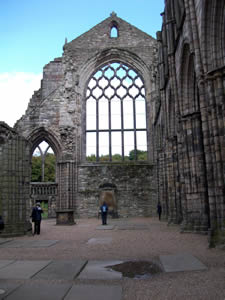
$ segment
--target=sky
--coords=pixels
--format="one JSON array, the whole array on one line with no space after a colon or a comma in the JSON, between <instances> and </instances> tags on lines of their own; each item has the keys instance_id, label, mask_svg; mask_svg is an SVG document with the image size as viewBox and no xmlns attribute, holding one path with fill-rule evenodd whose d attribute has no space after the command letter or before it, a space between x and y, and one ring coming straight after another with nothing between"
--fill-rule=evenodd
<instances>
[{"instance_id":1,"label":"sky","mask_svg":"<svg viewBox=\"0 0 225 300\"><path fill-rule=\"evenodd\" d=\"M162 18L160 15L164 9L164 0L114 0L112 1L100 0L0 0L0 111L0 120L5 122L12 127L18 119L20 119L25 112L30 99L35 91L39 89L42 77L43 67L55 58L62 56L64 43L66 37L69 42L87 31L110 16L110 12L116 12L117 16L154 37L156 37L156 32L161 30Z\"/></svg>"}]
</instances>

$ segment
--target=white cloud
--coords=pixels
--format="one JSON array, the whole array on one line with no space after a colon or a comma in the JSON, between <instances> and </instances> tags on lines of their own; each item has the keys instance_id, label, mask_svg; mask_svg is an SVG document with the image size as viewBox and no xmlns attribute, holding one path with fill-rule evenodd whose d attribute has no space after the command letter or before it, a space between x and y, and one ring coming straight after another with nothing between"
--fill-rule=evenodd
<instances>
[{"instance_id":1,"label":"white cloud","mask_svg":"<svg viewBox=\"0 0 225 300\"><path fill-rule=\"evenodd\" d=\"M4 73L0 73L0 121L5 121L8 125L13 126L18 119L20 119L25 112L27 108L29 101L33 94L35 90L39 90L42 77L42 74L38 74L21 72L6 72Z\"/></svg>"}]
</instances>

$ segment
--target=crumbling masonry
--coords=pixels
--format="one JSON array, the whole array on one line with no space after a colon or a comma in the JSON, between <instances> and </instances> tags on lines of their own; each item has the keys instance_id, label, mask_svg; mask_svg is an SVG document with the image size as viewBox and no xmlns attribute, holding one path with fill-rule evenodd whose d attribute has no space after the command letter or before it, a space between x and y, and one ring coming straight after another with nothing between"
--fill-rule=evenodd
<instances>
[{"instance_id":1,"label":"crumbling masonry","mask_svg":"<svg viewBox=\"0 0 225 300\"><path fill-rule=\"evenodd\" d=\"M29 229L29 219L28 212L32 203L36 198L32 198L29 182L31 159L34 150L42 141L46 141L52 148L56 156L57 166L54 192L47 192L45 196L49 203L49 216L56 216L56 224L73 224L75 217L93 217L97 215L99 204L104 194L111 197L112 207L116 216L152 216L156 214L157 202L162 202L163 216L170 223L180 224L182 231L210 232L211 243L223 240L225 228L225 118L224 106L225 100L225 3L221 0L166 0L162 29L157 34L157 40L119 18L113 13L104 21L71 42L65 42L62 57L56 59L45 66L40 90L34 93L25 114L12 129L1 122L0 159L5 162L1 171L0 212L7 227L1 233L17 233L13 228L19 221L22 225L19 230L22 235ZM123 115L126 97L130 97L134 103L133 128L127 129ZM88 116L87 109L88 97L93 98L96 106L96 128L89 130L87 123ZM101 121L100 102L102 93L105 96L109 113L108 128L103 130L99 125ZM146 127L138 126L138 115L136 103L137 99L144 99L146 106ZM89 132L96 137L96 161L90 161L86 159ZM133 145L136 161L127 161L125 156L127 131L134 137ZM99 151L102 132L109 138L109 153L107 161L101 161ZM115 97L120 104L121 116L119 129L114 126L110 116ZM140 137L145 135L147 140L147 160L139 161L137 152L140 142ZM119 134L121 141L121 161L113 161L113 137ZM107 70L114 72L113 79L118 81L118 87L112 85L112 81L106 74ZM16 186L10 174L17 174ZM105 86L100 85L101 80L106 82ZM16 210L20 218L13 216ZM123 70L125 77L119 77ZM126 76L127 84L123 81ZM112 35L114 29L116 34Z\"/></svg>"}]
</instances>

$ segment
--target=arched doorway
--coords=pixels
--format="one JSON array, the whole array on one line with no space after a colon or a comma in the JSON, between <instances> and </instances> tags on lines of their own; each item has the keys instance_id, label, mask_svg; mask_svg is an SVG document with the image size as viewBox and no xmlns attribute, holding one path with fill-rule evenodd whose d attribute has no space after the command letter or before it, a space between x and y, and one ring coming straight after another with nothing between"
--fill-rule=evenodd
<instances>
[{"instance_id":1,"label":"arched doorway","mask_svg":"<svg viewBox=\"0 0 225 300\"><path fill-rule=\"evenodd\" d=\"M31 195L34 199L33 203L34 202L40 202L41 206L43 210L43 217L46 218L49 216L55 216L55 213L54 213L56 205L56 201L55 197L56 193L56 156L54 152L50 146L46 141L42 141L34 150L32 156L31 163L32 161L31 176Z\"/></svg>"},{"instance_id":2,"label":"arched doorway","mask_svg":"<svg viewBox=\"0 0 225 300\"><path fill-rule=\"evenodd\" d=\"M36 202L40 202L42 207L44 211L44 217L56 217L56 213L58 198L58 178L57 163L59 159L61 151L60 145L52 134L43 128L38 129L40 130L36 130L29 136L30 149L31 171L31 186L30 190L31 208Z\"/></svg>"}]
</instances>

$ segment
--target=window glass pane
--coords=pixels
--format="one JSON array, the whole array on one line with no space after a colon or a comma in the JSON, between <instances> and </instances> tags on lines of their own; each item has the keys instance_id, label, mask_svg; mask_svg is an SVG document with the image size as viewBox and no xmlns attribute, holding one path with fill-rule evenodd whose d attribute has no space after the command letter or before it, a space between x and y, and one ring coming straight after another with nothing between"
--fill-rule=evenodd
<instances>
[{"instance_id":1,"label":"window glass pane","mask_svg":"<svg viewBox=\"0 0 225 300\"><path fill-rule=\"evenodd\" d=\"M136 105L136 128L146 128L146 110L145 99L141 97L140 97L138 98L137 98L135 103Z\"/></svg>"},{"instance_id":2,"label":"window glass pane","mask_svg":"<svg viewBox=\"0 0 225 300\"><path fill-rule=\"evenodd\" d=\"M145 99L142 97L138 97L135 102L136 106L136 113L139 114L145 114L146 107L145 103Z\"/></svg>"},{"instance_id":3,"label":"window glass pane","mask_svg":"<svg viewBox=\"0 0 225 300\"><path fill-rule=\"evenodd\" d=\"M88 86L90 86L88 87L92 89L97 86L97 82L95 78L92 78L89 82Z\"/></svg>"},{"instance_id":4,"label":"window glass pane","mask_svg":"<svg viewBox=\"0 0 225 300\"><path fill-rule=\"evenodd\" d=\"M114 129L121 129L121 102L119 98L115 97L111 102L111 128Z\"/></svg>"},{"instance_id":5,"label":"window glass pane","mask_svg":"<svg viewBox=\"0 0 225 300\"><path fill-rule=\"evenodd\" d=\"M136 132L137 142L137 149L140 150L146 151L147 149L147 140L146 131L138 131Z\"/></svg>"},{"instance_id":6,"label":"window glass pane","mask_svg":"<svg viewBox=\"0 0 225 300\"><path fill-rule=\"evenodd\" d=\"M86 102L86 129L89 130L95 130L96 128L96 100L95 100L92 98Z\"/></svg>"},{"instance_id":7,"label":"window glass pane","mask_svg":"<svg viewBox=\"0 0 225 300\"><path fill-rule=\"evenodd\" d=\"M146 121L145 114L137 114L136 117L136 128L138 129L142 129L146 128Z\"/></svg>"},{"instance_id":8,"label":"window glass pane","mask_svg":"<svg viewBox=\"0 0 225 300\"><path fill-rule=\"evenodd\" d=\"M120 156L122 155L122 151L121 138L121 132L112 132L111 135L112 151L112 156L118 154Z\"/></svg>"},{"instance_id":9,"label":"window glass pane","mask_svg":"<svg viewBox=\"0 0 225 300\"><path fill-rule=\"evenodd\" d=\"M127 73L127 71L126 67L122 65L118 65L118 67L116 69L116 74L119 78L123 79L122 78L126 77Z\"/></svg>"},{"instance_id":10,"label":"window glass pane","mask_svg":"<svg viewBox=\"0 0 225 300\"><path fill-rule=\"evenodd\" d=\"M109 133L107 132L99 132L99 157L100 161L105 161L109 160Z\"/></svg>"},{"instance_id":11,"label":"window glass pane","mask_svg":"<svg viewBox=\"0 0 225 300\"><path fill-rule=\"evenodd\" d=\"M114 69L110 67L107 67L104 71L104 76L107 78L112 78L114 75Z\"/></svg>"},{"instance_id":12,"label":"window glass pane","mask_svg":"<svg viewBox=\"0 0 225 300\"><path fill-rule=\"evenodd\" d=\"M117 88L119 87L121 83L120 84L120 80L116 77L113 77L113 79L111 79L110 84L112 87Z\"/></svg>"},{"instance_id":13,"label":"window glass pane","mask_svg":"<svg viewBox=\"0 0 225 300\"><path fill-rule=\"evenodd\" d=\"M137 97L139 93L139 89L135 86L131 86L129 89L129 94L133 99Z\"/></svg>"},{"instance_id":14,"label":"window glass pane","mask_svg":"<svg viewBox=\"0 0 225 300\"><path fill-rule=\"evenodd\" d=\"M96 160L96 134L95 132L88 132L86 136L86 154L87 158L90 157L95 158L94 160Z\"/></svg>"},{"instance_id":15,"label":"window glass pane","mask_svg":"<svg viewBox=\"0 0 225 300\"><path fill-rule=\"evenodd\" d=\"M129 132L131 131L127 132L124 132L124 155L127 157L129 157L130 151L134 150L134 133L133 131Z\"/></svg>"},{"instance_id":16,"label":"window glass pane","mask_svg":"<svg viewBox=\"0 0 225 300\"><path fill-rule=\"evenodd\" d=\"M109 81L104 77L102 77L99 81L98 83L100 87L104 89L109 83Z\"/></svg>"},{"instance_id":17,"label":"window glass pane","mask_svg":"<svg viewBox=\"0 0 225 300\"><path fill-rule=\"evenodd\" d=\"M97 87L93 89L92 94L96 99L100 98L102 96L103 92L104 91L100 88L99 87L98 85Z\"/></svg>"},{"instance_id":18,"label":"window glass pane","mask_svg":"<svg viewBox=\"0 0 225 300\"><path fill-rule=\"evenodd\" d=\"M99 102L99 129L108 129L109 127L108 110L108 100L106 98L102 98Z\"/></svg>"},{"instance_id":19,"label":"window glass pane","mask_svg":"<svg viewBox=\"0 0 225 300\"><path fill-rule=\"evenodd\" d=\"M98 79L99 78L102 76L102 71L100 70L96 72L94 76L94 78ZM90 87L90 82L89 85Z\"/></svg>"},{"instance_id":20,"label":"window glass pane","mask_svg":"<svg viewBox=\"0 0 225 300\"><path fill-rule=\"evenodd\" d=\"M143 83L140 77L139 77L135 79L135 85L139 87L140 89L143 85Z\"/></svg>"},{"instance_id":21,"label":"window glass pane","mask_svg":"<svg viewBox=\"0 0 225 300\"><path fill-rule=\"evenodd\" d=\"M124 119L124 129L132 129L134 128L133 115L133 101L130 97L126 97L123 101L123 105Z\"/></svg>"},{"instance_id":22,"label":"window glass pane","mask_svg":"<svg viewBox=\"0 0 225 300\"><path fill-rule=\"evenodd\" d=\"M140 160L147 160L147 142L146 131L138 131L136 132L137 140L137 159Z\"/></svg>"},{"instance_id":23,"label":"window glass pane","mask_svg":"<svg viewBox=\"0 0 225 300\"><path fill-rule=\"evenodd\" d=\"M112 27L110 36L112 37L110 38L117 38L118 36L118 31L116 27L114 27L116 26Z\"/></svg>"}]
</instances>

